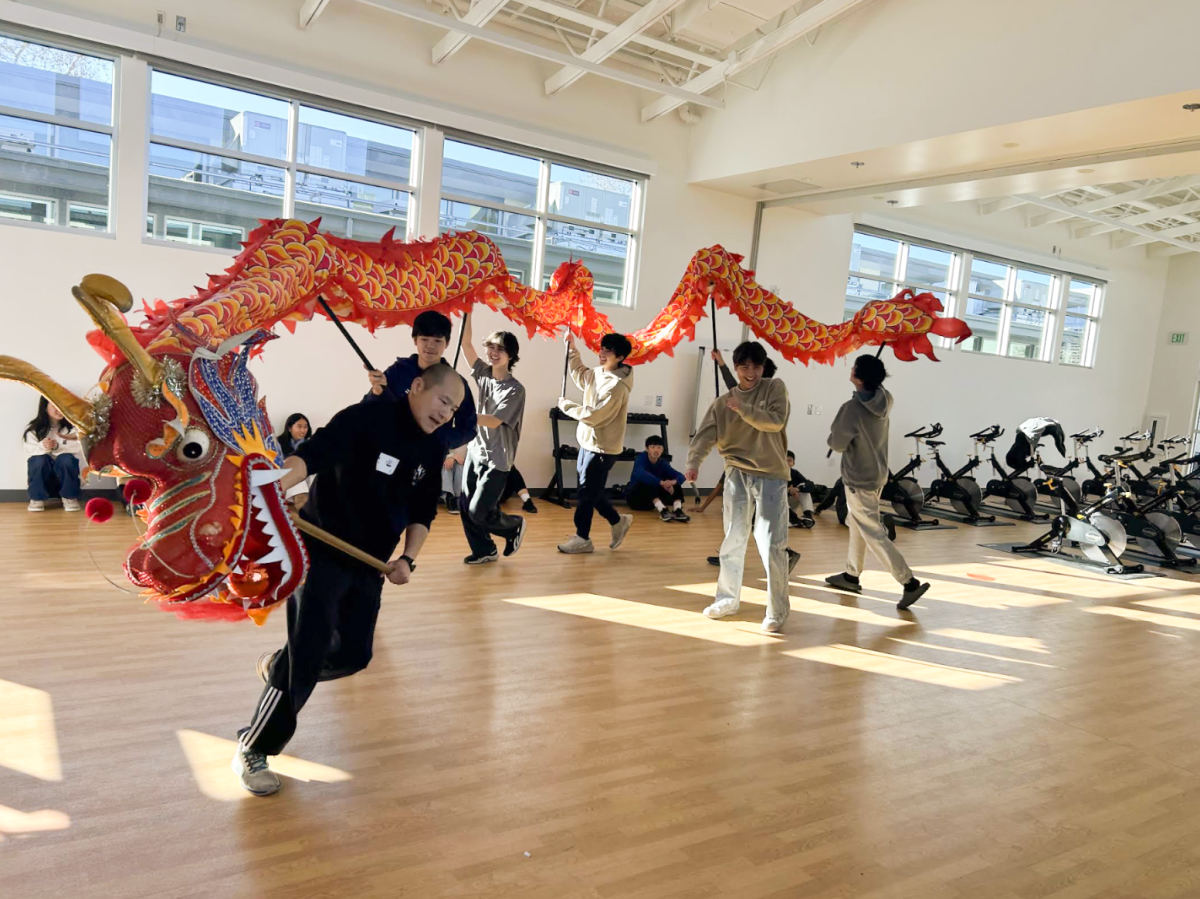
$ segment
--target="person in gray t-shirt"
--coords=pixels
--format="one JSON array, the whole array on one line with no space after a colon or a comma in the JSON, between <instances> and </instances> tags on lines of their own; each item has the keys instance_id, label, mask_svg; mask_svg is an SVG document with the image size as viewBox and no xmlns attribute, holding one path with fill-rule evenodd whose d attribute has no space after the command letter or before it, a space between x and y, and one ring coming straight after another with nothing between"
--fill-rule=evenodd
<instances>
[{"instance_id":1,"label":"person in gray t-shirt","mask_svg":"<svg viewBox=\"0 0 1200 899\"><path fill-rule=\"evenodd\" d=\"M467 564L484 564L498 560L498 551L492 535L505 538L504 556L510 556L519 549L526 527L525 518L501 512L499 507L510 470L514 463L522 427L525 402L525 388L510 373L520 357L518 339L508 331L495 331L482 342L487 360L480 359L473 345L470 315L464 319L462 342L464 352L479 390L477 435L469 444L461 497L462 523L472 553L463 560Z\"/></svg>"}]
</instances>

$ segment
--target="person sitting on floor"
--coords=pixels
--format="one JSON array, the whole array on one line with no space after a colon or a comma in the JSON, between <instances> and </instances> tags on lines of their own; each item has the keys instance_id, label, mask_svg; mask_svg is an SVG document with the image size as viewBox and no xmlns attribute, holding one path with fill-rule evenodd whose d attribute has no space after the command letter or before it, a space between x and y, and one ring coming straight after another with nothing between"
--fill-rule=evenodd
<instances>
[{"instance_id":1,"label":"person sitting on floor","mask_svg":"<svg viewBox=\"0 0 1200 899\"><path fill-rule=\"evenodd\" d=\"M441 476L442 490L442 497L448 512L455 515L460 514L459 503L459 498L462 492L464 467L466 460L467 449L464 445L448 453L443 463Z\"/></svg>"},{"instance_id":2,"label":"person sitting on floor","mask_svg":"<svg viewBox=\"0 0 1200 899\"><path fill-rule=\"evenodd\" d=\"M652 508L658 511L661 520L665 522L689 522L690 518L683 510L684 493L682 489L683 475L671 467L664 455L664 443L661 436L651 435L645 440L645 451L635 457L631 479L626 489L626 498L630 508L643 511Z\"/></svg>"},{"instance_id":3,"label":"person sitting on floor","mask_svg":"<svg viewBox=\"0 0 1200 899\"><path fill-rule=\"evenodd\" d=\"M790 481L788 489L789 521L790 527L811 529L815 523L813 513L813 502L811 493L813 486L795 467L795 454L789 449L786 456L790 472ZM798 509L803 513L803 519L797 513Z\"/></svg>"},{"instance_id":4,"label":"person sitting on floor","mask_svg":"<svg viewBox=\"0 0 1200 899\"><path fill-rule=\"evenodd\" d=\"M283 432L277 438L285 459L293 455L308 439L311 435L311 426L307 417L300 413L293 413L287 418ZM287 490L286 499L290 501L298 511L307 502L312 479L311 477Z\"/></svg>"},{"instance_id":5,"label":"person sitting on floor","mask_svg":"<svg viewBox=\"0 0 1200 899\"><path fill-rule=\"evenodd\" d=\"M45 501L55 492L61 497L64 510L70 512L80 511L81 471L86 470L86 461L78 434L59 408L41 396L36 417L29 423L23 436L27 456L28 488L29 497L28 512L41 512L45 510Z\"/></svg>"},{"instance_id":6,"label":"person sitting on floor","mask_svg":"<svg viewBox=\"0 0 1200 899\"><path fill-rule=\"evenodd\" d=\"M537 514L538 510L532 499L526 483L520 471L514 466L509 471L504 491L500 500L502 504L506 502L515 495L521 499L522 505L522 511L532 514Z\"/></svg>"}]
</instances>

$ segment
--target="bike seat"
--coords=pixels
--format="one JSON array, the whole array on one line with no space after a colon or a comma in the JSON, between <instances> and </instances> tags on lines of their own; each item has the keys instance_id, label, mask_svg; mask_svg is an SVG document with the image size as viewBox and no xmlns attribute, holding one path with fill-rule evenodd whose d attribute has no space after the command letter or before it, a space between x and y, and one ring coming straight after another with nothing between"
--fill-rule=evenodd
<instances>
[{"instance_id":1,"label":"bike seat","mask_svg":"<svg viewBox=\"0 0 1200 899\"><path fill-rule=\"evenodd\" d=\"M925 442L928 446L933 447L937 447L945 445L945 441L927 440Z\"/></svg>"}]
</instances>

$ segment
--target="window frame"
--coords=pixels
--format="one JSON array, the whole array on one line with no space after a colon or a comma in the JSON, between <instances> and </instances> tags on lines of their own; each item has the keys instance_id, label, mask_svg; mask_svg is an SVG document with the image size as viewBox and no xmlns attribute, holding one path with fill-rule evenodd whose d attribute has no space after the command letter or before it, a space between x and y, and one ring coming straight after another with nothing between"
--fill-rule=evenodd
<instances>
[{"instance_id":1,"label":"window frame","mask_svg":"<svg viewBox=\"0 0 1200 899\"><path fill-rule=\"evenodd\" d=\"M521 207L469 197L440 190L437 198L439 206L443 200L531 218L535 221L532 252L531 274L537 282L525 282L536 289L544 290L549 277L544 273L549 222L556 222L595 231L604 231L627 235L629 243L624 266L622 285L604 285L608 289L616 291L621 300L617 302L593 296L594 303L617 308L636 308L636 287L640 270L640 246L644 219L645 197L649 182L648 176L618 168L465 132L445 130L444 140L523 157L539 163L539 176L534 207ZM631 183L629 227L587 221L549 211L550 175L552 165L560 165L593 174L607 176ZM442 167L444 172L446 157L443 150Z\"/></svg>"},{"instance_id":2,"label":"window frame","mask_svg":"<svg viewBox=\"0 0 1200 899\"><path fill-rule=\"evenodd\" d=\"M52 223L28 221L8 216L0 216L0 224L7 226L38 229L111 238L116 235L113 228L114 210L117 193L117 178L119 101L121 90L121 55L113 49L73 39L67 36L27 29L12 23L4 23L0 28L0 37L92 57L109 62L113 67L109 123L105 124L53 114L0 105L0 116L79 131L105 135L109 138L108 177L106 204L106 223L103 229L83 228L69 224L69 208L74 200L26 196L6 189L5 195L14 198L35 200L41 202L50 201L54 204L56 221ZM66 212L68 221L60 224L57 220L61 210Z\"/></svg>"},{"instance_id":3,"label":"window frame","mask_svg":"<svg viewBox=\"0 0 1200 899\"><path fill-rule=\"evenodd\" d=\"M856 222L853 232L900 243L896 264L891 276L873 275L848 269L847 282L853 277L894 284L897 293L907 287L917 292L935 292L939 289L911 283L898 277L901 270L907 274L906 265L910 244L951 253L954 257L949 286L943 291L946 295L944 315L948 317L964 317L967 302L973 299L1001 305L1001 313L996 332L997 351L993 353L968 350L946 338L935 338L941 347L978 356L988 356L1088 369L1094 368L1107 282L1096 277L984 251L976 251L917 236L909 235ZM1014 315L1017 308L1044 313L1047 317L1043 330L1040 353L1034 357L1008 355ZM971 273L975 259L1007 268L1003 297L987 296L970 291ZM1049 275L1051 280L1048 303L1045 307L1014 300L1019 271ZM1066 317L1088 319L1082 361L1078 363L1061 362L1060 357ZM1086 314L1068 313L1066 307L1071 281L1083 282L1095 286L1093 308ZM843 316L847 309L843 300Z\"/></svg>"}]
</instances>

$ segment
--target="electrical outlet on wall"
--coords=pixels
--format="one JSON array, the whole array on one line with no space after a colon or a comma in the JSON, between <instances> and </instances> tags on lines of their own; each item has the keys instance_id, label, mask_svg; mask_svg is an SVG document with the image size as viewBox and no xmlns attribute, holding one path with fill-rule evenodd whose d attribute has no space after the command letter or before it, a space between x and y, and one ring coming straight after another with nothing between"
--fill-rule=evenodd
<instances>
[{"instance_id":1,"label":"electrical outlet on wall","mask_svg":"<svg viewBox=\"0 0 1200 899\"><path fill-rule=\"evenodd\" d=\"M179 33L186 33L187 27L187 20L185 16L177 15L175 19L175 30Z\"/></svg>"},{"instance_id":2,"label":"electrical outlet on wall","mask_svg":"<svg viewBox=\"0 0 1200 899\"><path fill-rule=\"evenodd\" d=\"M643 402L645 406L652 406L652 399L653 399L652 395L644 395L644 398Z\"/></svg>"},{"instance_id":3,"label":"electrical outlet on wall","mask_svg":"<svg viewBox=\"0 0 1200 899\"><path fill-rule=\"evenodd\" d=\"M656 407L661 407L663 404L663 395L656 395L656 399L655 404Z\"/></svg>"},{"instance_id":4,"label":"electrical outlet on wall","mask_svg":"<svg viewBox=\"0 0 1200 899\"><path fill-rule=\"evenodd\" d=\"M818 416L822 414L822 406L818 404L815 408L815 414L818 415Z\"/></svg>"},{"instance_id":5,"label":"electrical outlet on wall","mask_svg":"<svg viewBox=\"0 0 1200 899\"><path fill-rule=\"evenodd\" d=\"M807 414L809 415L813 415L813 408L814 408L813 404L807 404Z\"/></svg>"}]
</instances>

